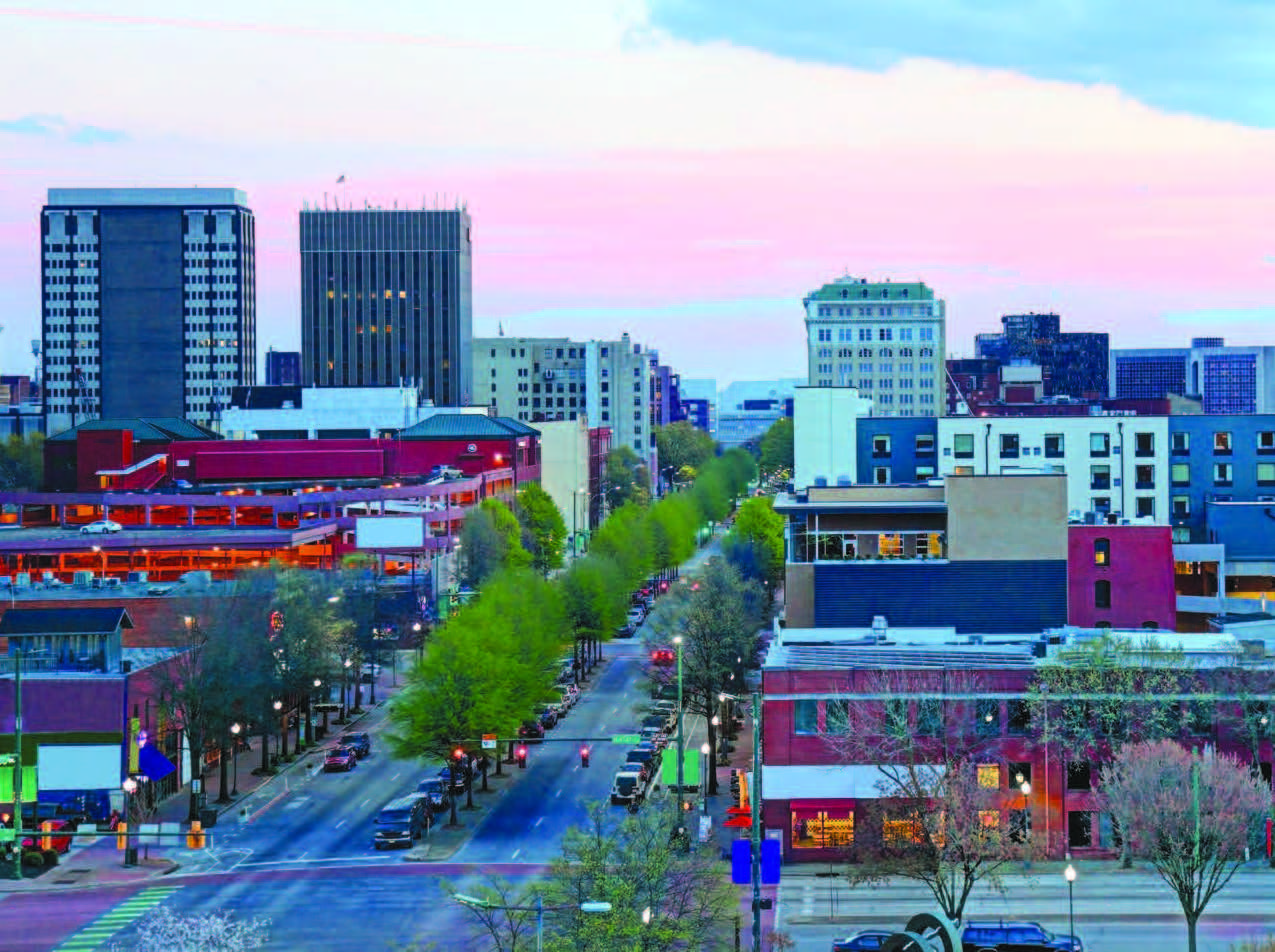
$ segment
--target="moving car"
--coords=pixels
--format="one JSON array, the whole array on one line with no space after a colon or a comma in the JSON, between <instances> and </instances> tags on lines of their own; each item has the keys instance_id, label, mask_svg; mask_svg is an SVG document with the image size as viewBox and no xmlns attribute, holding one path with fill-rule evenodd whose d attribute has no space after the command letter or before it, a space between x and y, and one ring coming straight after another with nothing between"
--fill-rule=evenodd
<instances>
[{"instance_id":1,"label":"moving car","mask_svg":"<svg viewBox=\"0 0 1275 952\"><path fill-rule=\"evenodd\" d=\"M1059 949L1068 952L1083 952L1084 947L1080 937L1050 932L1035 922L997 920L993 921L970 921L962 929L962 947L965 952L1054 952Z\"/></svg>"},{"instance_id":2,"label":"moving car","mask_svg":"<svg viewBox=\"0 0 1275 952\"><path fill-rule=\"evenodd\" d=\"M426 794L416 793L401 797L391 802L380 810L374 820L375 831L374 845L377 850L391 846L411 846L414 840L421 838L432 823L429 798Z\"/></svg>"},{"instance_id":3,"label":"moving car","mask_svg":"<svg viewBox=\"0 0 1275 952\"><path fill-rule=\"evenodd\" d=\"M358 759L363 759L369 756L371 752L371 744L370 735L365 732L349 732L341 735L338 741L338 746L352 747Z\"/></svg>"},{"instance_id":4,"label":"moving car","mask_svg":"<svg viewBox=\"0 0 1275 952\"><path fill-rule=\"evenodd\" d=\"M122 527L120 524L110 520L99 520L94 522L86 524L80 528L80 534L112 534L122 531Z\"/></svg>"},{"instance_id":5,"label":"moving car","mask_svg":"<svg viewBox=\"0 0 1275 952\"><path fill-rule=\"evenodd\" d=\"M646 611L644 608L635 606L628 611L626 618L627 622L635 628L641 626L645 620L646 616Z\"/></svg>"},{"instance_id":6,"label":"moving car","mask_svg":"<svg viewBox=\"0 0 1275 952\"><path fill-rule=\"evenodd\" d=\"M324 759L324 772L349 771L357 767L358 758L355 750L351 747L338 746L332 749Z\"/></svg>"},{"instance_id":7,"label":"moving car","mask_svg":"<svg viewBox=\"0 0 1275 952\"><path fill-rule=\"evenodd\" d=\"M614 777L612 790L610 795L612 804L623 804L640 803L645 795L646 781L643 776L641 768L636 765L629 765L618 771Z\"/></svg>"},{"instance_id":8,"label":"moving car","mask_svg":"<svg viewBox=\"0 0 1275 952\"><path fill-rule=\"evenodd\" d=\"M625 623L617 627L615 631L615 637L620 638L628 638L634 635L636 628L631 622L627 621Z\"/></svg>"},{"instance_id":9,"label":"moving car","mask_svg":"<svg viewBox=\"0 0 1275 952\"><path fill-rule=\"evenodd\" d=\"M676 657L674 649L665 647L652 650L651 655L651 663L658 666L670 666L675 664Z\"/></svg>"},{"instance_id":10,"label":"moving car","mask_svg":"<svg viewBox=\"0 0 1275 952\"><path fill-rule=\"evenodd\" d=\"M436 813L448 810L451 804L451 799L448 781L441 777L423 779L417 786L417 791L429 797L431 810Z\"/></svg>"},{"instance_id":11,"label":"moving car","mask_svg":"<svg viewBox=\"0 0 1275 952\"><path fill-rule=\"evenodd\" d=\"M864 930L839 940L834 940L832 944L832 952L872 952L872 950L879 950L892 933L878 930Z\"/></svg>"}]
</instances>

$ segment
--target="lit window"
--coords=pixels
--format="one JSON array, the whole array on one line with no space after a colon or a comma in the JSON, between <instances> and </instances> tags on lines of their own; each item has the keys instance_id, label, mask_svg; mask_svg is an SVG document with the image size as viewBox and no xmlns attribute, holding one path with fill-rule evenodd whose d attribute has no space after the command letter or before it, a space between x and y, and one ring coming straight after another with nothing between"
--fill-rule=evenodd
<instances>
[{"instance_id":1,"label":"lit window","mask_svg":"<svg viewBox=\"0 0 1275 952\"><path fill-rule=\"evenodd\" d=\"M979 764L977 767L977 773L978 785L984 788L999 789L1001 784L1000 777L1000 771L1001 769L999 764Z\"/></svg>"}]
</instances>

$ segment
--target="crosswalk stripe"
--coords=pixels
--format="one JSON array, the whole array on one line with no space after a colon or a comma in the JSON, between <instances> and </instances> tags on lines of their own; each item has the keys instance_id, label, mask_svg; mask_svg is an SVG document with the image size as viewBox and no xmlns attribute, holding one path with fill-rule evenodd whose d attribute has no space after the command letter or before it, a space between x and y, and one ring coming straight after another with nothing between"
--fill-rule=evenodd
<instances>
[{"instance_id":1,"label":"crosswalk stripe","mask_svg":"<svg viewBox=\"0 0 1275 952\"><path fill-rule=\"evenodd\" d=\"M178 886L149 887L107 910L65 940L55 948L54 952L88 952L99 949L112 937L165 901L171 895L184 887Z\"/></svg>"}]
</instances>

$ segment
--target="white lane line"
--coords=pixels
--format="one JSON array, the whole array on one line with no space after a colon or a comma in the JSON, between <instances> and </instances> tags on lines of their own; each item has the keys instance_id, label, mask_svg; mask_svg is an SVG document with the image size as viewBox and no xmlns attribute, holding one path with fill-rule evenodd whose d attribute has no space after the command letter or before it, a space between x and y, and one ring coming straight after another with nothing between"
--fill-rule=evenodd
<instances>
[{"instance_id":1,"label":"white lane line","mask_svg":"<svg viewBox=\"0 0 1275 952\"><path fill-rule=\"evenodd\" d=\"M364 808L371 802L369 797L360 803L360 809Z\"/></svg>"},{"instance_id":2,"label":"white lane line","mask_svg":"<svg viewBox=\"0 0 1275 952\"><path fill-rule=\"evenodd\" d=\"M521 849L516 849L513 854L511 858L516 860L520 854L521 853Z\"/></svg>"},{"instance_id":3,"label":"white lane line","mask_svg":"<svg viewBox=\"0 0 1275 952\"><path fill-rule=\"evenodd\" d=\"M308 850L298 856L297 859L300 860L304 859L308 854Z\"/></svg>"},{"instance_id":4,"label":"white lane line","mask_svg":"<svg viewBox=\"0 0 1275 952\"><path fill-rule=\"evenodd\" d=\"M563 791L564 790L560 789L555 792L555 798L560 797L561 797Z\"/></svg>"},{"instance_id":5,"label":"white lane line","mask_svg":"<svg viewBox=\"0 0 1275 952\"><path fill-rule=\"evenodd\" d=\"M402 773L401 771L397 772L393 775L392 780L396 781L401 777Z\"/></svg>"},{"instance_id":6,"label":"white lane line","mask_svg":"<svg viewBox=\"0 0 1275 952\"><path fill-rule=\"evenodd\" d=\"M346 823L346 819L342 819L334 825L334 829L338 829Z\"/></svg>"},{"instance_id":7,"label":"white lane line","mask_svg":"<svg viewBox=\"0 0 1275 952\"><path fill-rule=\"evenodd\" d=\"M533 827L539 827L543 821L545 817L541 816L536 821L533 825Z\"/></svg>"}]
</instances>

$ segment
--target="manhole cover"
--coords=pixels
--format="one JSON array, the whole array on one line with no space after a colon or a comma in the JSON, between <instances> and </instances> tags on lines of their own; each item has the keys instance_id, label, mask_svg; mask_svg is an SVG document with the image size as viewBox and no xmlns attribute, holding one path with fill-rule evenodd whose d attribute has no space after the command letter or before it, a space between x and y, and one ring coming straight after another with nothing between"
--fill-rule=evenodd
<instances>
[{"instance_id":1,"label":"manhole cover","mask_svg":"<svg viewBox=\"0 0 1275 952\"><path fill-rule=\"evenodd\" d=\"M72 877L67 877L54 880L54 884L74 884L78 883L78 878Z\"/></svg>"}]
</instances>

